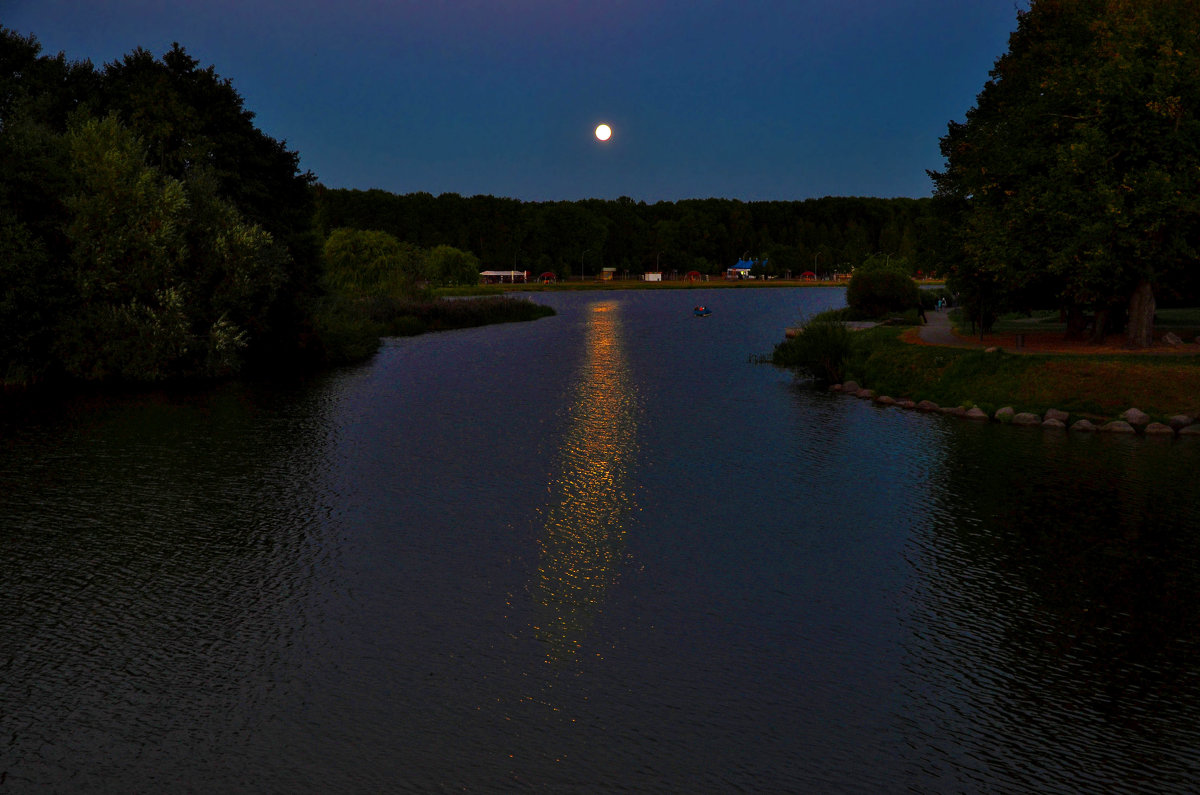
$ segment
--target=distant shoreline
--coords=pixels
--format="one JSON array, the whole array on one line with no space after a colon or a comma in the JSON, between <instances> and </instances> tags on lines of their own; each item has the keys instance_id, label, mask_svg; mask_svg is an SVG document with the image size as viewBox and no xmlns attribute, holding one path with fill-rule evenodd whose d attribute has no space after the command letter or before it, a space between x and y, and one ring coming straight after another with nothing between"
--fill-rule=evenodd
<instances>
[{"instance_id":1,"label":"distant shoreline","mask_svg":"<svg viewBox=\"0 0 1200 795\"><path fill-rule=\"evenodd\" d=\"M839 280L761 279L739 280L713 279L706 281L690 281L682 279L659 282L650 282L630 279L605 281L597 280L571 281L559 281L546 284L537 281L512 284L480 285L469 287L436 289L436 294L440 296L497 294L511 292L536 292L630 290L731 289L759 289L804 287L845 288L849 280ZM944 280L923 280L918 282L922 286L938 286L944 284Z\"/></svg>"}]
</instances>

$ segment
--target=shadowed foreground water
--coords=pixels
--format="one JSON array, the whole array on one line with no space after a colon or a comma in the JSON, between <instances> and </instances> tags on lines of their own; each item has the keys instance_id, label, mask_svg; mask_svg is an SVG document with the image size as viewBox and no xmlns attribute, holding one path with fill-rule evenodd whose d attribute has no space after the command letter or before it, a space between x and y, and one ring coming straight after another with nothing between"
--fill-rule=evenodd
<instances>
[{"instance_id":1,"label":"shadowed foreground water","mask_svg":"<svg viewBox=\"0 0 1200 795\"><path fill-rule=\"evenodd\" d=\"M799 316L842 302L839 290L775 290L542 295L560 314L540 321L391 341L370 364L300 385L232 385L197 395L156 395L4 407L0 435L0 791L339 792L473 791L1188 792L1200 772L1200 499L1194 486L1200 451L1194 441L1067 436L902 412L823 393L749 357L766 352ZM715 309L706 319L691 315L696 302Z\"/></svg>"}]
</instances>

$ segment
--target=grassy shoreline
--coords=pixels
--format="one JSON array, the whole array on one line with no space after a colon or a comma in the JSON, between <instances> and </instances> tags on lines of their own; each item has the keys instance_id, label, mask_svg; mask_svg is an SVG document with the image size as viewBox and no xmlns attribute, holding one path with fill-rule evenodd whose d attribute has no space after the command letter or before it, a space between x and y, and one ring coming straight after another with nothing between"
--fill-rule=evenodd
<instances>
[{"instance_id":1,"label":"grassy shoreline","mask_svg":"<svg viewBox=\"0 0 1200 795\"><path fill-rule=\"evenodd\" d=\"M905 327L879 327L853 333L855 351L847 363L847 375L880 394L931 400L941 405L977 407L992 414L1002 406L1042 414L1052 408L1069 412L1073 419L1108 420L1135 406L1159 421L1181 413L1200 418L1200 357L1188 356L1154 357L1135 354L1014 354L973 349L909 344L900 338ZM844 288L846 282L786 280L718 280L703 282L590 281L472 287L464 294L593 290L818 287ZM1196 310L1170 310L1165 327L1193 328L1197 321ZM1054 327L1055 320L1049 316L1032 321L1040 328ZM1014 328L1028 328L1029 321L1013 321ZM922 284L936 286L944 282L933 281Z\"/></svg>"},{"instance_id":2,"label":"grassy shoreline","mask_svg":"<svg viewBox=\"0 0 1200 795\"><path fill-rule=\"evenodd\" d=\"M903 328L879 327L854 333L854 350L847 362L845 376L882 395L919 400L927 399L944 406L978 407L990 415L1003 406L1040 414L1053 407L1070 413L1073 419L1108 420L1135 406L1160 421L1177 414L1200 415L1200 357L1091 354L1011 354L1001 351L910 344L901 339Z\"/></svg>"},{"instance_id":3,"label":"grassy shoreline","mask_svg":"<svg viewBox=\"0 0 1200 795\"><path fill-rule=\"evenodd\" d=\"M416 336L424 333L514 322L524 322L554 315L554 309L517 296L487 294L468 300L451 300L450 296L396 298L380 296L353 299L345 296L335 297L319 318L321 324L319 330L323 348L321 358L326 366L336 366L363 361L376 353L385 337Z\"/></svg>"}]
</instances>

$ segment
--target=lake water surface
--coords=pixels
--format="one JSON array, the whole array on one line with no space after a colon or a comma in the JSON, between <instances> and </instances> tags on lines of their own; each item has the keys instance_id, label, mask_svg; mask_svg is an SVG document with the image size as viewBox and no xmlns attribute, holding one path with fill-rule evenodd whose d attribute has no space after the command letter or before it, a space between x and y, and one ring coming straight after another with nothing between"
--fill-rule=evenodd
<instances>
[{"instance_id":1,"label":"lake water surface","mask_svg":"<svg viewBox=\"0 0 1200 795\"><path fill-rule=\"evenodd\" d=\"M767 353L800 316L843 303L842 290L780 289L537 294L559 314L541 321L390 340L371 363L300 384L234 384L201 394L98 398L3 408L0 440L0 792L580 792L1189 792L1200 778L1200 451L1197 441L1052 434L912 413L822 392L752 357ZM711 317L693 317L695 303L711 305Z\"/></svg>"}]
</instances>

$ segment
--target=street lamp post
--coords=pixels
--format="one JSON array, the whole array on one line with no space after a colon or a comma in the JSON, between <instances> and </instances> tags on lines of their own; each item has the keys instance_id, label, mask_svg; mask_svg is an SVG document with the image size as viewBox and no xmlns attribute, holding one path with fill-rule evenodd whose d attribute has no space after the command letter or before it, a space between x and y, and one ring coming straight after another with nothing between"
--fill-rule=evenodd
<instances>
[{"instance_id":1,"label":"street lamp post","mask_svg":"<svg viewBox=\"0 0 1200 795\"><path fill-rule=\"evenodd\" d=\"M584 261L586 254L590 252L590 249L585 249L581 255L581 283L585 280L584 268Z\"/></svg>"}]
</instances>

